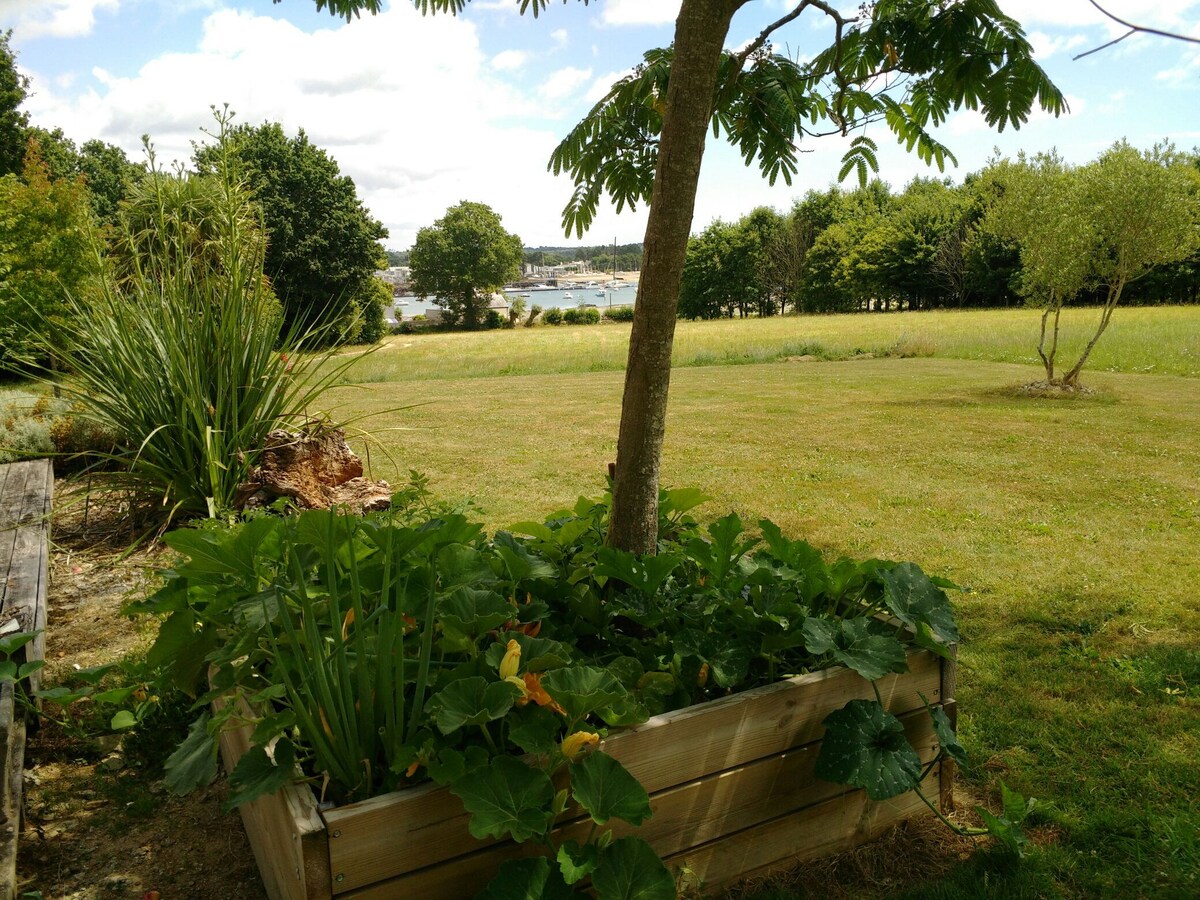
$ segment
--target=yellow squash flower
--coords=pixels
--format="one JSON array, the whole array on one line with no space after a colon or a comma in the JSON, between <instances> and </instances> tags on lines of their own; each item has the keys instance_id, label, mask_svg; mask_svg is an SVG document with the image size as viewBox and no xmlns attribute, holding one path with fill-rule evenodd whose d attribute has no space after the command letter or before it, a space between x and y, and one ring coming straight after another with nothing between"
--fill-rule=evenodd
<instances>
[{"instance_id":1,"label":"yellow squash flower","mask_svg":"<svg viewBox=\"0 0 1200 900\"><path fill-rule=\"evenodd\" d=\"M499 675L502 680L508 680L516 677L520 666L521 649L519 643L515 639L508 641L506 652L499 666Z\"/></svg>"},{"instance_id":2,"label":"yellow squash flower","mask_svg":"<svg viewBox=\"0 0 1200 900\"><path fill-rule=\"evenodd\" d=\"M573 762L577 761L587 749L595 747L600 741L599 735L595 733L580 731L572 734L562 741L561 748L562 752L567 759Z\"/></svg>"}]
</instances>

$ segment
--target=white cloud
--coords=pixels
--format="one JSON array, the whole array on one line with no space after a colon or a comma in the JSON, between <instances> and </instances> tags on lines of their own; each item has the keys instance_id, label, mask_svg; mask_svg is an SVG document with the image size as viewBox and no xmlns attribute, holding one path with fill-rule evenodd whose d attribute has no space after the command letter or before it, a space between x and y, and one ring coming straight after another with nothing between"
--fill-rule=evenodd
<instances>
[{"instance_id":1,"label":"white cloud","mask_svg":"<svg viewBox=\"0 0 1200 900\"><path fill-rule=\"evenodd\" d=\"M116 12L121 0L0 0L0 29L14 28L22 40L38 37L77 37L89 34L94 26L97 11Z\"/></svg>"},{"instance_id":2,"label":"white cloud","mask_svg":"<svg viewBox=\"0 0 1200 900\"><path fill-rule=\"evenodd\" d=\"M658 25L673 22L677 17L681 4L680 0L607 0L602 7L601 22L606 25Z\"/></svg>"},{"instance_id":3,"label":"white cloud","mask_svg":"<svg viewBox=\"0 0 1200 900\"><path fill-rule=\"evenodd\" d=\"M564 68L536 87L505 82L493 69L495 59L482 52L476 25L461 17L421 17L409 3L398 3L368 23L336 24L309 34L278 18L224 9L208 16L196 50L159 55L128 77L95 69L68 93L34 73L36 92L28 106L36 124L59 125L76 141L97 137L120 145L138 159L141 134L150 133L163 163L191 158L191 141L202 137L199 128L212 126L210 105L230 104L240 122L279 121L290 134L303 127L314 143L329 150L345 173L353 177L368 209L392 231L388 246L408 247L417 229L440 217L448 207L466 199L487 203L505 217L505 226L533 242L556 241L561 206L571 194L571 185L546 173L546 161L561 135L561 126L544 126L544 103L577 92L593 80L592 70ZM603 212L597 224L607 234L615 228L611 215ZM623 217L621 234L631 229Z\"/></svg>"},{"instance_id":4,"label":"white cloud","mask_svg":"<svg viewBox=\"0 0 1200 900\"><path fill-rule=\"evenodd\" d=\"M1190 84L1195 84L1196 80L1200 75L1200 53L1191 53L1183 58L1176 66L1157 72L1155 76L1156 80L1167 83L1172 86L1184 86Z\"/></svg>"},{"instance_id":5,"label":"white cloud","mask_svg":"<svg viewBox=\"0 0 1200 900\"><path fill-rule=\"evenodd\" d=\"M556 49L561 49L567 46L569 39L569 34L567 30L563 28L553 30L550 36L555 45Z\"/></svg>"},{"instance_id":6,"label":"white cloud","mask_svg":"<svg viewBox=\"0 0 1200 900\"><path fill-rule=\"evenodd\" d=\"M573 67L565 67L554 72L549 77L539 88L539 96L544 100L553 102L563 100L578 92L580 88L592 78L592 70Z\"/></svg>"},{"instance_id":7,"label":"white cloud","mask_svg":"<svg viewBox=\"0 0 1200 900\"><path fill-rule=\"evenodd\" d=\"M529 58L529 54L523 51L515 50L505 50L495 55L491 60L492 69L496 71L511 71L519 69L525 65Z\"/></svg>"},{"instance_id":8,"label":"white cloud","mask_svg":"<svg viewBox=\"0 0 1200 900\"><path fill-rule=\"evenodd\" d=\"M951 135L957 137L981 134L995 131L987 123L982 113L976 110L963 110L951 114L943 127ZM1035 105L1022 129L1043 123L1056 121L1054 116ZM1083 113L1087 104L1082 96L1064 95L1069 108L1067 115L1078 117ZM1006 128L1005 133L1011 132L1011 128Z\"/></svg>"},{"instance_id":9,"label":"white cloud","mask_svg":"<svg viewBox=\"0 0 1200 900\"><path fill-rule=\"evenodd\" d=\"M1069 51L1086 43L1086 39L1082 34L1066 35L1050 35L1041 31L1028 32L1028 38L1032 47L1035 58L1042 61L1061 52Z\"/></svg>"},{"instance_id":10,"label":"white cloud","mask_svg":"<svg viewBox=\"0 0 1200 900\"><path fill-rule=\"evenodd\" d=\"M589 103L594 104L605 96L616 82L632 73L632 69L612 71L601 75L596 78L584 97Z\"/></svg>"},{"instance_id":11,"label":"white cloud","mask_svg":"<svg viewBox=\"0 0 1200 900\"><path fill-rule=\"evenodd\" d=\"M1116 36L1129 29L1104 15L1086 0L1005 0L1002 5L1004 12L1017 20L1028 30L1038 26L1065 27L1074 29L1101 26ZM1152 4L1139 0L1106 0L1100 4L1114 16L1137 25L1168 30L1195 29L1200 11L1200 0L1157 0Z\"/></svg>"}]
</instances>

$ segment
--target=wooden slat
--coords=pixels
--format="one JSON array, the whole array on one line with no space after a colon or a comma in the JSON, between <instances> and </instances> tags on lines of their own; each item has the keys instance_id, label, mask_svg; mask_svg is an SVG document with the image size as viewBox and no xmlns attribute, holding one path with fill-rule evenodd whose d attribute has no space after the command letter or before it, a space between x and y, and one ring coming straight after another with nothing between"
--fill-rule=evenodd
<instances>
[{"instance_id":1,"label":"wooden slat","mask_svg":"<svg viewBox=\"0 0 1200 900\"><path fill-rule=\"evenodd\" d=\"M754 825L706 842L686 841L687 849L673 853L650 840L672 870L686 866L705 880L705 888L722 885L770 867L783 868L801 860L830 853L875 837L895 823L929 812L912 792L888 801L869 802L862 791L841 790L801 809L793 807L773 818L756 820ZM475 895L493 878L502 860L545 853L545 849L527 843L519 846L494 847L429 868L370 885L340 896L344 900L454 900ZM679 803L689 800L698 805L694 811L675 811L684 820L702 818L703 788L698 787L677 797ZM555 840L585 837L591 824L578 824L564 830ZM925 791L938 790L936 771L924 781ZM614 828L618 835L632 831L628 828ZM649 824L637 832L647 838ZM931 758L932 752L927 746L922 759Z\"/></svg>"},{"instance_id":2,"label":"wooden slat","mask_svg":"<svg viewBox=\"0 0 1200 900\"><path fill-rule=\"evenodd\" d=\"M601 744L603 749L621 761L651 794L817 740L823 733L822 719L850 700L873 697L870 684L846 669L836 668L795 678L656 717L639 726L621 731ZM329 849L332 872L347 876L340 889L397 876L496 843L472 839L467 828L468 817L459 800L443 788L431 784L349 805L323 813L330 835ZM935 704L941 697L940 659L924 650L909 653L910 672L881 680L879 689L889 709L898 715L923 707L917 692L922 692Z\"/></svg>"},{"instance_id":3,"label":"wooden slat","mask_svg":"<svg viewBox=\"0 0 1200 900\"><path fill-rule=\"evenodd\" d=\"M3 465L6 475L2 493L0 493L0 524L6 527L20 522L20 515L24 500L25 482L32 472L32 468L29 462L19 462Z\"/></svg>"},{"instance_id":4,"label":"wooden slat","mask_svg":"<svg viewBox=\"0 0 1200 900\"><path fill-rule=\"evenodd\" d=\"M0 610L4 609L2 603L12 562L21 502L23 502L24 486L27 470L23 464L9 464L0 466L4 481L0 488Z\"/></svg>"},{"instance_id":5,"label":"wooden slat","mask_svg":"<svg viewBox=\"0 0 1200 900\"><path fill-rule=\"evenodd\" d=\"M3 755L2 783L0 787L0 897L8 898L16 896L16 865L22 801L25 724L24 717L17 712L12 682L0 684L0 751Z\"/></svg>"},{"instance_id":6,"label":"wooden slat","mask_svg":"<svg viewBox=\"0 0 1200 900\"><path fill-rule=\"evenodd\" d=\"M313 900L330 897L332 892L326 831L317 809L316 801L308 784L287 785L275 794L261 797L239 808L266 891L271 900ZM249 748L250 728L222 732L220 739L220 751L227 771L232 771L238 760Z\"/></svg>"},{"instance_id":7,"label":"wooden slat","mask_svg":"<svg viewBox=\"0 0 1200 900\"><path fill-rule=\"evenodd\" d=\"M747 877L789 868L798 862L827 855L874 839L896 824L929 812L923 802L911 791L886 801L870 801L862 791L855 791L810 807L801 815L788 815L696 849L667 858L665 862L674 870L686 868L702 882L704 893L709 894ZM938 790L938 773L932 772L921 785L927 796Z\"/></svg>"},{"instance_id":8,"label":"wooden slat","mask_svg":"<svg viewBox=\"0 0 1200 900\"><path fill-rule=\"evenodd\" d=\"M616 758L651 792L818 740L824 733L823 719L853 699L873 699L872 685L850 670L840 667L797 677L653 718L645 723L620 732L599 745ZM883 678L877 684L886 709L897 715L924 707L918 693L924 693L932 703L940 702L940 659L927 651L915 650L908 653L908 672Z\"/></svg>"},{"instance_id":9,"label":"wooden slat","mask_svg":"<svg viewBox=\"0 0 1200 900\"><path fill-rule=\"evenodd\" d=\"M0 594L0 624L16 618L22 631L38 630L42 632L19 652L18 662L44 658L48 579L48 516L53 490L53 472L49 459L10 464L7 468L18 470L8 473L0 517L0 548L8 548L8 563ZM40 688L40 673L35 672L28 679L29 690Z\"/></svg>"},{"instance_id":10,"label":"wooden slat","mask_svg":"<svg viewBox=\"0 0 1200 900\"><path fill-rule=\"evenodd\" d=\"M956 694L957 674L957 644L950 647L951 658L942 662L942 692L943 708L953 729L957 732L958 727ZM956 763L951 759L946 759L942 764L942 776L940 788L939 805L944 814L954 810L954 783L956 772Z\"/></svg>"},{"instance_id":11,"label":"wooden slat","mask_svg":"<svg viewBox=\"0 0 1200 900\"><path fill-rule=\"evenodd\" d=\"M617 837L635 832L649 842L660 856L670 856L784 815L789 815L849 791L845 786L817 780L813 773L820 746L819 741L651 795L653 816L639 829L615 819L609 826ZM535 847L517 847L507 840L458 857L442 856L438 863L384 882L404 891L391 896L419 897L423 900L448 900L471 895L486 886L504 860L539 852ZM356 871L333 867L335 893L364 888L385 881L378 873L388 871L387 860L355 860L362 867ZM923 709L901 716L908 737L924 763L935 757L935 738L929 717ZM563 825L555 830L555 844L571 839L585 841L592 826L590 818Z\"/></svg>"}]
</instances>

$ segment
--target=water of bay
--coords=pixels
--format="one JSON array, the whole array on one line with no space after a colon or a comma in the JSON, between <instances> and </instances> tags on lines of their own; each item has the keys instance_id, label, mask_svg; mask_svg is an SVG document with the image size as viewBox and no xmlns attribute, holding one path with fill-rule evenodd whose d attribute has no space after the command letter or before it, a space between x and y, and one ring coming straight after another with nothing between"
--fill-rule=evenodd
<instances>
[{"instance_id":1,"label":"water of bay","mask_svg":"<svg viewBox=\"0 0 1200 900\"><path fill-rule=\"evenodd\" d=\"M608 290L601 288L588 288L581 286L569 289L551 290L509 291L505 294L510 302L519 296L525 300L527 310L535 304L546 310L553 307L570 308L583 304L596 306L602 310L612 306L629 305L634 302L636 293L635 284L618 290ZM441 308L436 299L411 296L397 299L392 307L385 307L385 317L390 321L427 314L429 310Z\"/></svg>"}]
</instances>

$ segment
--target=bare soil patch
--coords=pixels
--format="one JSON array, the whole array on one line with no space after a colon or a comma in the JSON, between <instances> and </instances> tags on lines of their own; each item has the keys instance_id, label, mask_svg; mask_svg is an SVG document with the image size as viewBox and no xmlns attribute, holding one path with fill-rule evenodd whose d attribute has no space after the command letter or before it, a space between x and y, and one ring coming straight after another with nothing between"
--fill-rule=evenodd
<instances>
[{"instance_id":1,"label":"bare soil patch","mask_svg":"<svg viewBox=\"0 0 1200 900\"><path fill-rule=\"evenodd\" d=\"M19 845L18 872L21 891L67 900L148 896L205 900L256 900L265 896L239 814L220 810L227 790L223 776L210 787L183 798L172 796L162 783L161 759L180 735L184 710L147 729L149 736L95 738L84 734L80 723L68 728L46 718L29 738L26 751L25 818ZM154 585L153 569L169 560L161 545L150 545L123 557L131 536L115 528L113 511L72 502L69 486L57 484L46 641L45 685L56 685L73 670L111 662L148 646L154 636L154 624L124 617L119 610L126 601L142 596ZM86 709L67 715L48 705L47 714L78 723Z\"/></svg>"}]
</instances>

